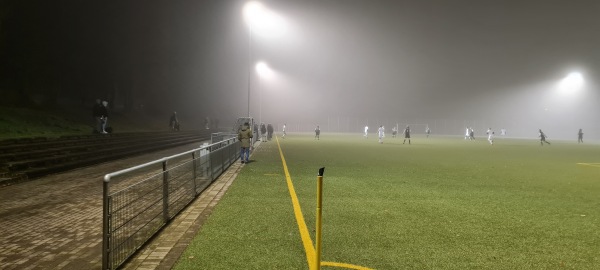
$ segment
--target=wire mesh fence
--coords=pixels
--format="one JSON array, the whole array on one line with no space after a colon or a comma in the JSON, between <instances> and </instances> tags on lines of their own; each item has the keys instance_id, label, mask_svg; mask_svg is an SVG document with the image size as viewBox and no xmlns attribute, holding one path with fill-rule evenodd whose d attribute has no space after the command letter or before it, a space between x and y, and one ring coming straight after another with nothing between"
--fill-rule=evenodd
<instances>
[{"instance_id":1,"label":"wire mesh fence","mask_svg":"<svg viewBox=\"0 0 600 270\"><path fill-rule=\"evenodd\" d=\"M138 250L166 224L180 212L233 163L237 160L240 144L236 138L230 138L225 140L172 156L157 160L127 169L105 175L103 191L103 269L117 269Z\"/></svg>"}]
</instances>

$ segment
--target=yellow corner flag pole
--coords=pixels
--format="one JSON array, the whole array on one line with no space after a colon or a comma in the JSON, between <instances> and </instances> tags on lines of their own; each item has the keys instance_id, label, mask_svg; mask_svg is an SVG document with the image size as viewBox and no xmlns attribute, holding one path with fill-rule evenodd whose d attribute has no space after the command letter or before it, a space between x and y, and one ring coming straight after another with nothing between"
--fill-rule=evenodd
<instances>
[{"instance_id":1,"label":"yellow corner flag pole","mask_svg":"<svg viewBox=\"0 0 600 270\"><path fill-rule=\"evenodd\" d=\"M322 239L321 231L322 223L321 219L322 213L322 186L324 170L324 167L319 169L317 180L317 198L316 221L316 245L315 249L316 253L315 260L315 264L316 270L321 270L321 242L322 244L321 237Z\"/></svg>"}]
</instances>

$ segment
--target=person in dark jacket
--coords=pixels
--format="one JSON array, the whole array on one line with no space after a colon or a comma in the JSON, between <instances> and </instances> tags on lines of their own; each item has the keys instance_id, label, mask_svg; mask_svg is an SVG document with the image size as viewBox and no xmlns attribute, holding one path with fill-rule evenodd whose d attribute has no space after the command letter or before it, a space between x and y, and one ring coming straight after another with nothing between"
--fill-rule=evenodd
<instances>
[{"instance_id":1,"label":"person in dark jacket","mask_svg":"<svg viewBox=\"0 0 600 270\"><path fill-rule=\"evenodd\" d=\"M273 135L274 129L272 125L273 124L268 124L267 127L267 139L270 141L271 140Z\"/></svg>"},{"instance_id":2,"label":"person in dark jacket","mask_svg":"<svg viewBox=\"0 0 600 270\"><path fill-rule=\"evenodd\" d=\"M249 162L249 158L251 143L251 138L253 137L252 132L250 128L248 123L245 123L242 127L238 134L238 139L241 143L241 150L240 155L241 163L247 163Z\"/></svg>"},{"instance_id":3,"label":"person in dark jacket","mask_svg":"<svg viewBox=\"0 0 600 270\"><path fill-rule=\"evenodd\" d=\"M315 139L320 140L320 129L318 125L315 130Z\"/></svg>"},{"instance_id":4,"label":"person in dark jacket","mask_svg":"<svg viewBox=\"0 0 600 270\"><path fill-rule=\"evenodd\" d=\"M175 131L179 131L179 122L178 120L176 111L175 110L170 118L169 123L169 125L171 130Z\"/></svg>"},{"instance_id":5,"label":"person in dark jacket","mask_svg":"<svg viewBox=\"0 0 600 270\"><path fill-rule=\"evenodd\" d=\"M264 123L261 123L260 128L261 138L261 142L266 142L267 140L266 135L267 137L267 131L266 127Z\"/></svg>"}]
</instances>

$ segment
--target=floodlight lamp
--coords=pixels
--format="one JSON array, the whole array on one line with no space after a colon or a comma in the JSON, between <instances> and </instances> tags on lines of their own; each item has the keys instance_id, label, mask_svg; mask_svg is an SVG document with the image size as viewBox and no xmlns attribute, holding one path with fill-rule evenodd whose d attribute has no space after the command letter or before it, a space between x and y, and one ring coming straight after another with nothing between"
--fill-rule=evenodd
<instances>
[{"instance_id":1,"label":"floodlight lamp","mask_svg":"<svg viewBox=\"0 0 600 270\"><path fill-rule=\"evenodd\" d=\"M247 24L251 24L253 23L263 16L264 11L264 7L260 2L252 1L247 3L246 3L243 9L244 18Z\"/></svg>"},{"instance_id":2,"label":"floodlight lamp","mask_svg":"<svg viewBox=\"0 0 600 270\"><path fill-rule=\"evenodd\" d=\"M560 81L559 86L560 90L567 92L568 92L580 89L583 86L584 82L583 76L578 72L572 72L567 76Z\"/></svg>"},{"instance_id":3,"label":"floodlight lamp","mask_svg":"<svg viewBox=\"0 0 600 270\"><path fill-rule=\"evenodd\" d=\"M278 36L285 33L287 30L287 25L286 21L283 17L269 9L262 4L258 2L253 1L247 3L244 7L243 11L246 24L250 27L253 34L257 34L268 37L273 36Z\"/></svg>"},{"instance_id":4,"label":"floodlight lamp","mask_svg":"<svg viewBox=\"0 0 600 270\"><path fill-rule=\"evenodd\" d=\"M271 70L266 63L262 62L260 62L256 64L255 68L260 77L265 78L269 78L271 77L273 72Z\"/></svg>"}]
</instances>

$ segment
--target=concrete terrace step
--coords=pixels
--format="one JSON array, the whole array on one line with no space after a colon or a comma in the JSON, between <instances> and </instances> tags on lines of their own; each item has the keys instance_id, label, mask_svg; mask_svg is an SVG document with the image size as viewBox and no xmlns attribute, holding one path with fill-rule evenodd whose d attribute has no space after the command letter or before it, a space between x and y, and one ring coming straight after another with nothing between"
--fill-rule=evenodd
<instances>
[{"instance_id":1,"label":"concrete terrace step","mask_svg":"<svg viewBox=\"0 0 600 270\"><path fill-rule=\"evenodd\" d=\"M63 162L69 162L73 160L84 159L90 157L101 155L109 155L114 152L126 152L130 149L145 149L150 147L155 144L167 144L170 142L176 142L191 139L197 139L199 135L185 135L177 137L162 137L154 138L142 141L131 141L111 143L83 147L79 147L79 151L63 153L59 151L50 152L40 157L10 162L5 163L9 171L13 172L33 167L41 167Z\"/></svg>"},{"instance_id":2,"label":"concrete terrace step","mask_svg":"<svg viewBox=\"0 0 600 270\"><path fill-rule=\"evenodd\" d=\"M6 148L11 148L13 152L0 154L0 160L5 161L0 164L0 179L0 186L13 184L50 174L78 168L122 158L191 143L204 141L210 139L210 133L203 131L193 132L171 132L143 133L138 136L134 134L106 137L95 135L100 138L90 138L86 136L79 138L71 138L54 142L39 140L37 146L33 146L28 152L21 152L21 147L8 147L2 145Z\"/></svg>"},{"instance_id":3,"label":"concrete terrace step","mask_svg":"<svg viewBox=\"0 0 600 270\"><path fill-rule=\"evenodd\" d=\"M44 166L50 163L56 163L82 158L87 156L96 155L112 151L120 151L134 147L141 147L147 144L158 143L180 140L191 138L197 138L198 135L188 134L183 134L179 136L175 136L148 138L141 140L138 138L134 138L122 141L106 142L99 144L82 145L74 147L54 148L47 151L35 151L36 155L32 155L31 152L19 154L13 154L13 159L4 163L8 168L9 171L13 171L37 166Z\"/></svg>"},{"instance_id":4,"label":"concrete terrace step","mask_svg":"<svg viewBox=\"0 0 600 270\"><path fill-rule=\"evenodd\" d=\"M134 138L139 139L148 137L165 136L179 136L176 134L197 133L197 132L186 131L188 132L146 132L136 133L114 134L99 134L87 135L69 136L50 139L41 138L33 140L21 139L16 139L0 141L0 154L39 150L44 150L49 148L91 144L99 142L125 140Z\"/></svg>"}]
</instances>

